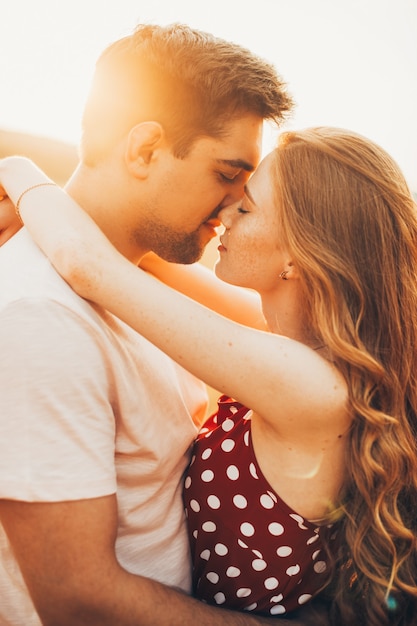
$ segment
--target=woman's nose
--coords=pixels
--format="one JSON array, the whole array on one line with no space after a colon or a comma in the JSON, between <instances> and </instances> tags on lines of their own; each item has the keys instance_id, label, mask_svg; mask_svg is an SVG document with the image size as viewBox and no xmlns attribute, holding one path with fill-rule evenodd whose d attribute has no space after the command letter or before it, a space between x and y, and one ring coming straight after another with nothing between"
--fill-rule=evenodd
<instances>
[{"instance_id":1,"label":"woman's nose","mask_svg":"<svg viewBox=\"0 0 417 626\"><path fill-rule=\"evenodd\" d=\"M218 217L226 229L230 228L231 226L233 205L228 205L220 210Z\"/></svg>"}]
</instances>

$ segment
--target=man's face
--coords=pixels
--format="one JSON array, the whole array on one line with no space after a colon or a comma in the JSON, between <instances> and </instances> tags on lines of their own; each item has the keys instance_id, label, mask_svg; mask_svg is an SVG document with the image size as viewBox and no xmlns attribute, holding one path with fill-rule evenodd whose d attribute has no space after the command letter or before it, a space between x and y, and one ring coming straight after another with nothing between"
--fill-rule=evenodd
<instances>
[{"instance_id":1,"label":"man's face","mask_svg":"<svg viewBox=\"0 0 417 626\"><path fill-rule=\"evenodd\" d=\"M251 115L231 121L226 128L226 133L221 139L207 138L197 139L184 159L176 159L168 149L161 154L148 180L145 213L141 225L134 229L133 237L137 245L152 250L168 261L187 264L197 261L201 256L207 243L216 235L215 228L220 225L217 215L220 210L241 198L244 192L244 185L260 160L262 131L263 122L260 118Z\"/></svg>"}]
</instances>

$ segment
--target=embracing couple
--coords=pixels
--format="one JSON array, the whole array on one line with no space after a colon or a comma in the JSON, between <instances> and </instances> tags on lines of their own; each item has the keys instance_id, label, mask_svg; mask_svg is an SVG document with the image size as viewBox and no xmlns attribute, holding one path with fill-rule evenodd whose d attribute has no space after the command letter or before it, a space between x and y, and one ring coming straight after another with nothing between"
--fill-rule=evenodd
<instances>
[{"instance_id":1,"label":"embracing couple","mask_svg":"<svg viewBox=\"0 0 417 626\"><path fill-rule=\"evenodd\" d=\"M291 110L292 101L274 67L243 48L181 25L143 26L106 49L99 59L84 115L79 165L63 191L29 160L15 156L0 161L0 347L0 522L0 622L9 625L182 625L321 624L411 625L416 605L417 385L414 363L417 344L417 210L401 171L383 149L353 132L326 127L282 133L276 148L259 165L263 120L281 122ZM216 275L194 263L223 224ZM202 380L222 393L217 414L206 419L206 395Z\"/></svg>"}]
</instances>

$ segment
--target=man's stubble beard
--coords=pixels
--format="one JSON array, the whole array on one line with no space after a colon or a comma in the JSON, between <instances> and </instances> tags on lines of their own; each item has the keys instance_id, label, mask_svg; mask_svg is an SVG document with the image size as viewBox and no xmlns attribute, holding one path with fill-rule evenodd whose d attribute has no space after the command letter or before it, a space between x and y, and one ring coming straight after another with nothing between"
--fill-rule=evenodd
<instances>
[{"instance_id":1,"label":"man's stubble beard","mask_svg":"<svg viewBox=\"0 0 417 626\"><path fill-rule=\"evenodd\" d=\"M145 247L155 253L163 259L170 262L184 264L191 264L199 260L204 252L205 244L202 244L199 229L190 233L180 233L167 226L148 222L145 226L135 232L133 236L136 244L141 247Z\"/></svg>"}]
</instances>

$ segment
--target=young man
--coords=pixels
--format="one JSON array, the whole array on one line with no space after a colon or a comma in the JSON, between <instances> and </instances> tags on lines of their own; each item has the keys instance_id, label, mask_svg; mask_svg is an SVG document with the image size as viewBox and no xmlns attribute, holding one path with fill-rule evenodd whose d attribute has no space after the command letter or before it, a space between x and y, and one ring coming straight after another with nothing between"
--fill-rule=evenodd
<instances>
[{"instance_id":1,"label":"young man","mask_svg":"<svg viewBox=\"0 0 417 626\"><path fill-rule=\"evenodd\" d=\"M2 348L0 407L0 623L6 625L76 625L251 624L263 621L201 604L180 591L190 592L190 564L182 501L182 474L189 460L189 450L204 415L205 397L200 384L137 334L110 315L73 294L23 230L0 249L0 344ZM218 210L240 198L245 183L259 161L263 119L282 120L292 103L273 67L239 47L180 25L170 27L140 26L134 33L110 46L99 59L84 116L79 165L66 187L125 256L136 263L151 249L166 260L189 264L197 260L216 231ZM36 202L36 186L18 199L16 204Z\"/></svg>"}]
</instances>

